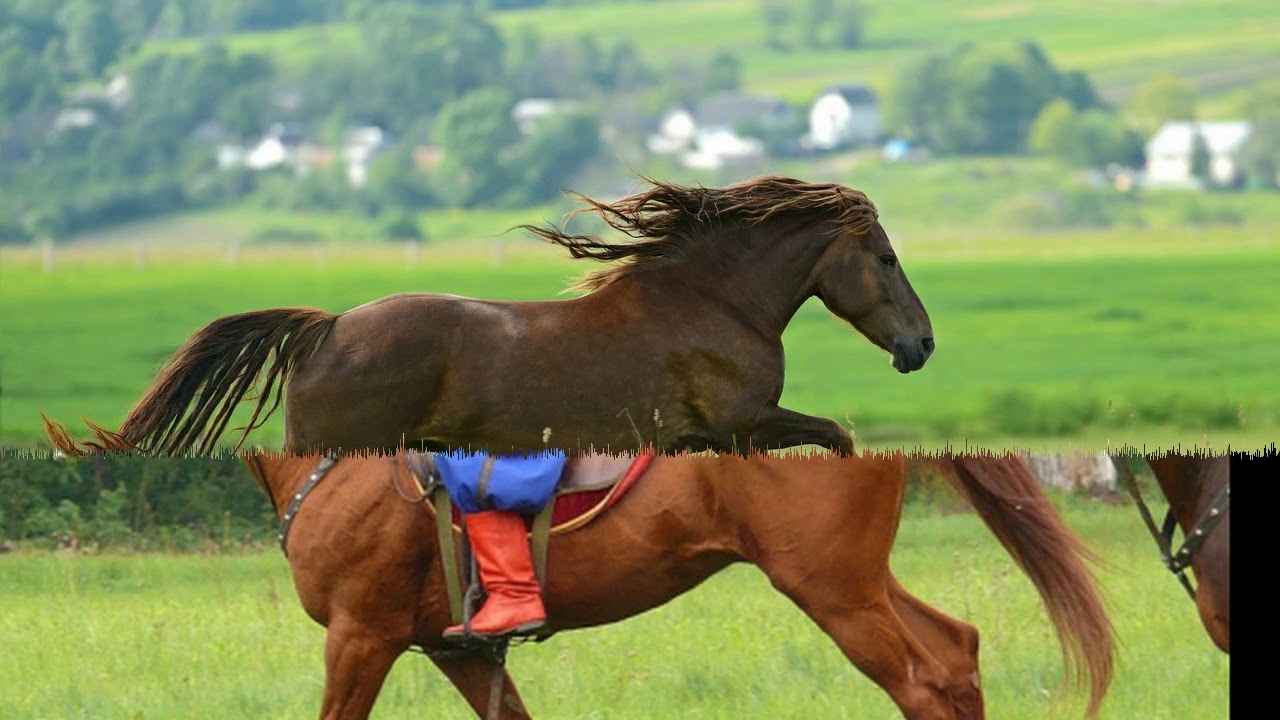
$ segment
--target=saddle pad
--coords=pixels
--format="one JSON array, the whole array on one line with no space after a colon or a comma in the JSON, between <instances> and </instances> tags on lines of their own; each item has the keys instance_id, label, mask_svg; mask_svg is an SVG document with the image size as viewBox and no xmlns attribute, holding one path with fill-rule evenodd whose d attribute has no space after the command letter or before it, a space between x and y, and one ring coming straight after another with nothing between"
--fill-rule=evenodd
<instances>
[{"instance_id":1,"label":"saddle pad","mask_svg":"<svg viewBox=\"0 0 1280 720\"><path fill-rule=\"evenodd\" d=\"M551 533L556 536L581 528L620 500L626 492L632 488L648 468L655 455L651 453L644 453L631 458L609 458L597 463L585 462L585 457L571 460L563 476L562 484L555 496ZM410 453L408 457L411 472L421 488L430 475L422 453ZM452 523L459 532L462 526L462 511L455 505L452 509ZM532 516L525 514L526 526L532 527ZM429 502L426 507L433 510Z\"/></svg>"},{"instance_id":2,"label":"saddle pad","mask_svg":"<svg viewBox=\"0 0 1280 720\"><path fill-rule=\"evenodd\" d=\"M536 514L544 507L555 491L568 460L564 453L556 451L526 455L494 456L457 452L436 454L434 459L441 480L457 507L467 513L494 510Z\"/></svg>"},{"instance_id":3,"label":"saddle pad","mask_svg":"<svg viewBox=\"0 0 1280 720\"><path fill-rule=\"evenodd\" d=\"M581 490L564 489L556 496L551 521L551 531L553 535L562 534L581 528L618 502L636 483L648 468L655 455L651 453L644 453L632 459L620 478L614 483L605 487L597 487Z\"/></svg>"}]
</instances>

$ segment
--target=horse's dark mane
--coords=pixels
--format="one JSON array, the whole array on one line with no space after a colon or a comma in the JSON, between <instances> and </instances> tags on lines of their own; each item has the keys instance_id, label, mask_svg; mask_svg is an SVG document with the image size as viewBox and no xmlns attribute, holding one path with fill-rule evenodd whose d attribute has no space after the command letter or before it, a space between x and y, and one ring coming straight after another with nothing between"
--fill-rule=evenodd
<instances>
[{"instance_id":1,"label":"horse's dark mane","mask_svg":"<svg viewBox=\"0 0 1280 720\"><path fill-rule=\"evenodd\" d=\"M755 224L777 215L828 212L837 226L859 235L868 231L879 217L875 207L863 193L838 184L806 182L783 176L763 176L722 188L690 187L642 177L652 188L607 204L576 193L571 195L586 205L567 214L566 220L580 213L595 212L611 227L641 241L610 243L591 235L570 234L556 228L527 225L518 226L550 242L568 249L572 257L619 263L588 274L572 288L593 292L617 280L657 266L669 264L705 237L712 224L733 221Z\"/></svg>"}]
</instances>

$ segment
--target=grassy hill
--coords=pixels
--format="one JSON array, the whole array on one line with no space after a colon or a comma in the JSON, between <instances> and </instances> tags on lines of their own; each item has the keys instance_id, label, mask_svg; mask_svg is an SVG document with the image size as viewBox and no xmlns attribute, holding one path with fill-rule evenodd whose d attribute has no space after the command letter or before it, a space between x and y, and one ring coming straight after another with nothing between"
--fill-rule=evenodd
<instances>
[{"instance_id":1,"label":"grassy hill","mask_svg":"<svg viewBox=\"0 0 1280 720\"><path fill-rule=\"evenodd\" d=\"M535 29L545 40L591 34L602 42L632 41L651 62L663 64L675 58L704 58L719 50L730 50L740 57L748 90L773 92L798 102L808 102L822 87L835 83L864 82L886 92L896 72L913 57L928 50L962 42L1038 41L1060 67L1087 71L1108 99L1125 99L1136 84L1160 71L1171 71L1195 85L1209 102L1204 109L1209 116L1215 111L1213 100L1227 98L1231 91L1280 72L1280 19L1269 0L1223 1L1143 0L1127 3L1089 3L1078 0L1015 1L925 0L869 1L864 46L854 51L811 50L800 47L798 18L786 32L793 49L779 52L768 48L758 0L659 0L646 2L614 2L497 12L494 21L508 37L525 28ZM299 70L323 55L348 52L360 41L355 27L347 23L256 33L240 33L218 38L234 51L267 53L285 70ZM195 48L199 38L149 43L140 55Z\"/></svg>"}]
</instances>

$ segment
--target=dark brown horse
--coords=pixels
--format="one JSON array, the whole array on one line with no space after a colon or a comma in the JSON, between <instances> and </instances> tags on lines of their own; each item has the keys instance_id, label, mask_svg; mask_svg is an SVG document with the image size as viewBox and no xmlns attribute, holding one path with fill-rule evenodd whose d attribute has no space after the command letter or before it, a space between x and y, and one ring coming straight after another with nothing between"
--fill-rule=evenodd
<instances>
[{"instance_id":1,"label":"dark brown horse","mask_svg":"<svg viewBox=\"0 0 1280 720\"><path fill-rule=\"evenodd\" d=\"M1169 510L1186 539L1194 538L1185 558L1196 580L1194 599L1203 625L1212 641L1225 653L1230 652L1230 520L1229 505L1224 506L1230 478L1230 455L1167 453L1147 456L1147 461L1163 494L1169 503ZM1164 550L1177 559L1176 548ZM1194 537L1198 528L1204 533L1201 537ZM1156 541L1164 546L1171 538Z\"/></svg>"},{"instance_id":2,"label":"dark brown horse","mask_svg":"<svg viewBox=\"0 0 1280 720\"><path fill-rule=\"evenodd\" d=\"M835 184L810 184L782 177L763 177L725 188L686 187L655 181L647 191L607 204L584 198L589 210L637 240L616 244L546 228L528 228L576 257L616 263L582 281L583 297L552 302L500 302L424 293L393 295L338 315L315 309L271 309L223 317L200 329L178 350L119 430L129 445L154 454L213 450L237 403L262 379L262 390L245 434L265 420L285 397L285 446L291 452L409 447L485 447L492 451L607 448L617 451L642 447L725 451L811 444L849 453L853 439L839 423L778 407L784 380L783 330L806 299L815 296L891 356L893 367L903 373L921 368L935 347L928 314L909 283L869 200L861 193Z\"/></svg>"},{"instance_id":3,"label":"dark brown horse","mask_svg":"<svg viewBox=\"0 0 1280 720\"><path fill-rule=\"evenodd\" d=\"M896 456L781 458L762 456L656 457L643 478L613 508L584 527L551 539L545 600L551 627L564 630L615 622L667 602L733 562L752 562L830 636L846 657L887 692L909 720L973 719L985 716L978 674L978 633L974 627L945 615L908 593L890 572L889 558L899 522L908 458ZM404 453L390 457L342 458L300 507L288 539L289 561L300 600L310 616L327 628L325 685L321 718L366 718L394 661L411 646L425 649L480 716L529 717L506 672L477 655L442 655L441 631L451 622L433 516L424 505L405 500L418 491ZM1089 714L1096 713L1112 673L1112 630L1080 542L1064 525L1019 457L961 457L938 462L1037 586L1059 635L1070 675L1089 687ZM250 469L281 511L317 467L319 457L250 455ZM495 672L507 689L495 709L488 706Z\"/></svg>"}]
</instances>

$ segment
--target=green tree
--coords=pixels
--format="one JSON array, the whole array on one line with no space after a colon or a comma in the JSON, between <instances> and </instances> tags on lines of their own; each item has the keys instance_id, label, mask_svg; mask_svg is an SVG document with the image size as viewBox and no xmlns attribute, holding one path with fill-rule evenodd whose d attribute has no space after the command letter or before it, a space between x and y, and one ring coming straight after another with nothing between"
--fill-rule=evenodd
<instances>
[{"instance_id":1,"label":"green tree","mask_svg":"<svg viewBox=\"0 0 1280 720\"><path fill-rule=\"evenodd\" d=\"M1130 166L1140 165L1143 159L1143 135L1128 127L1115 114L1098 109L1089 109L1078 115L1069 145L1059 155L1076 167L1103 167L1112 163Z\"/></svg>"},{"instance_id":2,"label":"green tree","mask_svg":"<svg viewBox=\"0 0 1280 720\"><path fill-rule=\"evenodd\" d=\"M559 112L541 121L513 162L511 174L516 184L515 191L510 200L520 203L535 203L551 199L567 188L574 173L599 153L601 147L599 122L594 115L580 111Z\"/></svg>"},{"instance_id":3,"label":"green tree","mask_svg":"<svg viewBox=\"0 0 1280 720\"><path fill-rule=\"evenodd\" d=\"M835 7L835 0L805 0L801 13L801 30L804 42L807 47L817 49L827 45L824 29L831 23Z\"/></svg>"},{"instance_id":4,"label":"green tree","mask_svg":"<svg viewBox=\"0 0 1280 720\"><path fill-rule=\"evenodd\" d=\"M738 90L741 85L741 63L731 52L722 50L717 53L709 60L705 84L705 90L709 92L728 91Z\"/></svg>"},{"instance_id":5,"label":"green tree","mask_svg":"<svg viewBox=\"0 0 1280 720\"><path fill-rule=\"evenodd\" d=\"M1169 73L1161 73L1156 75L1139 87L1127 108L1127 114L1133 124L1148 135L1153 133L1166 122L1181 120L1192 120L1196 118L1196 93L1192 87L1177 77Z\"/></svg>"},{"instance_id":6,"label":"green tree","mask_svg":"<svg viewBox=\"0 0 1280 720\"><path fill-rule=\"evenodd\" d=\"M1276 187L1280 180L1280 95L1280 79L1261 83L1252 89L1241 104L1239 112L1251 125L1250 135L1240 150L1239 157L1242 169L1247 174L1249 183L1256 187Z\"/></svg>"},{"instance_id":7,"label":"green tree","mask_svg":"<svg viewBox=\"0 0 1280 720\"><path fill-rule=\"evenodd\" d=\"M774 50L786 50L785 29L790 23L792 16L792 9L786 0L761 0L761 13L764 26L766 46Z\"/></svg>"},{"instance_id":8,"label":"green tree","mask_svg":"<svg viewBox=\"0 0 1280 720\"><path fill-rule=\"evenodd\" d=\"M388 149L380 154L372 163L366 193L375 198L379 206L392 208L402 211L414 211L430 205L432 198L424 175L414 166L409 145L405 143Z\"/></svg>"},{"instance_id":9,"label":"green tree","mask_svg":"<svg viewBox=\"0 0 1280 720\"><path fill-rule=\"evenodd\" d=\"M1045 105L1032 124L1028 139L1028 148L1037 153L1061 157L1067 154L1076 132L1077 116L1072 104L1064 98L1058 98Z\"/></svg>"},{"instance_id":10,"label":"green tree","mask_svg":"<svg viewBox=\"0 0 1280 720\"><path fill-rule=\"evenodd\" d=\"M109 6L105 3L88 0L70 0L58 11L57 21L65 39L63 49L68 67L75 77L89 79L98 77L106 66L114 60L122 45L123 39Z\"/></svg>"},{"instance_id":11,"label":"green tree","mask_svg":"<svg viewBox=\"0 0 1280 720\"><path fill-rule=\"evenodd\" d=\"M349 95L334 93L339 101L353 99L358 110L374 117L394 131L403 132L418 115L435 113L447 102L477 88L497 84L503 77L504 42L495 27L476 12L460 6L426 7L398 4L373 7L361 25L364 59L358 73L347 73Z\"/></svg>"},{"instance_id":12,"label":"green tree","mask_svg":"<svg viewBox=\"0 0 1280 720\"><path fill-rule=\"evenodd\" d=\"M384 239L404 241L420 241L425 240L426 236L420 223L410 213L402 211L390 216L380 227L380 232Z\"/></svg>"},{"instance_id":13,"label":"green tree","mask_svg":"<svg viewBox=\"0 0 1280 720\"><path fill-rule=\"evenodd\" d=\"M859 47L863 44L866 20L869 10L866 5L860 2L846 0L837 6L830 21L834 26L834 40L837 47L844 49L853 49Z\"/></svg>"},{"instance_id":14,"label":"green tree","mask_svg":"<svg viewBox=\"0 0 1280 720\"><path fill-rule=\"evenodd\" d=\"M608 76L611 80L610 89L616 93L623 93L649 87L656 80L656 75L652 68L647 65L643 57L632 43L624 40L619 42L610 49L605 61Z\"/></svg>"},{"instance_id":15,"label":"green tree","mask_svg":"<svg viewBox=\"0 0 1280 720\"><path fill-rule=\"evenodd\" d=\"M23 219L27 236L37 242L59 242L67 237L69 228L66 215L61 209L46 204L29 210Z\"/></svg>"},{"instance_id":16,"label":"green tree","mask_svg":"<svg viewBox=\"0 0 1280 720\"><path fill-rule=\"evenodd\" d=\"M439 114L435 126L436 141L446 152L437 173L440 194L454 206L471 206L489 201L503 194L509 181L509 169L503 161L503 152L517 140L518 131L511 115L513 100L507 92L496 88L483 88L473 91L446 105Z\"/></svg>"},{"instance_id":17,"label":"green tree","mask_svg":"<svg viewBox=\"0 0 1280 720\"><path fill-rule=\"evenodd\" d=\"M1251 185L1258 187L1275 188L1280 181L1280 112L1264 115L1252 120L1252 128L1251 135L1239 152L1241 167L1248 177Z\"/></svg>"},{"instance_id":18,"label":"green tree","mask_svg":"<svg viewBox=\"0 0 1280 720\"><path fill-rule=\"evenodd\" d=\"M931 54L907 66L899 76L890 100L890 114L911 138L941 152L964 153L1014 152L1025 147L1033 121L1048 102L1059 97L1081 96L1083 89L1078 78L1059 72L1036 44L1022 43L981 48L967 44L942 53Z\"/></svg>"},{"instance_id":19,"label":"green tree","mask_svg":"<svg viewBox=\"0 0 1280 720\"><path fill-rule=\"evenodd\" d=\"M0 44L0 123L29 109L41 109L53 107L58 102L59 92L57 80L47 66L21 46Z\"/></svg>"}]
</instances>

